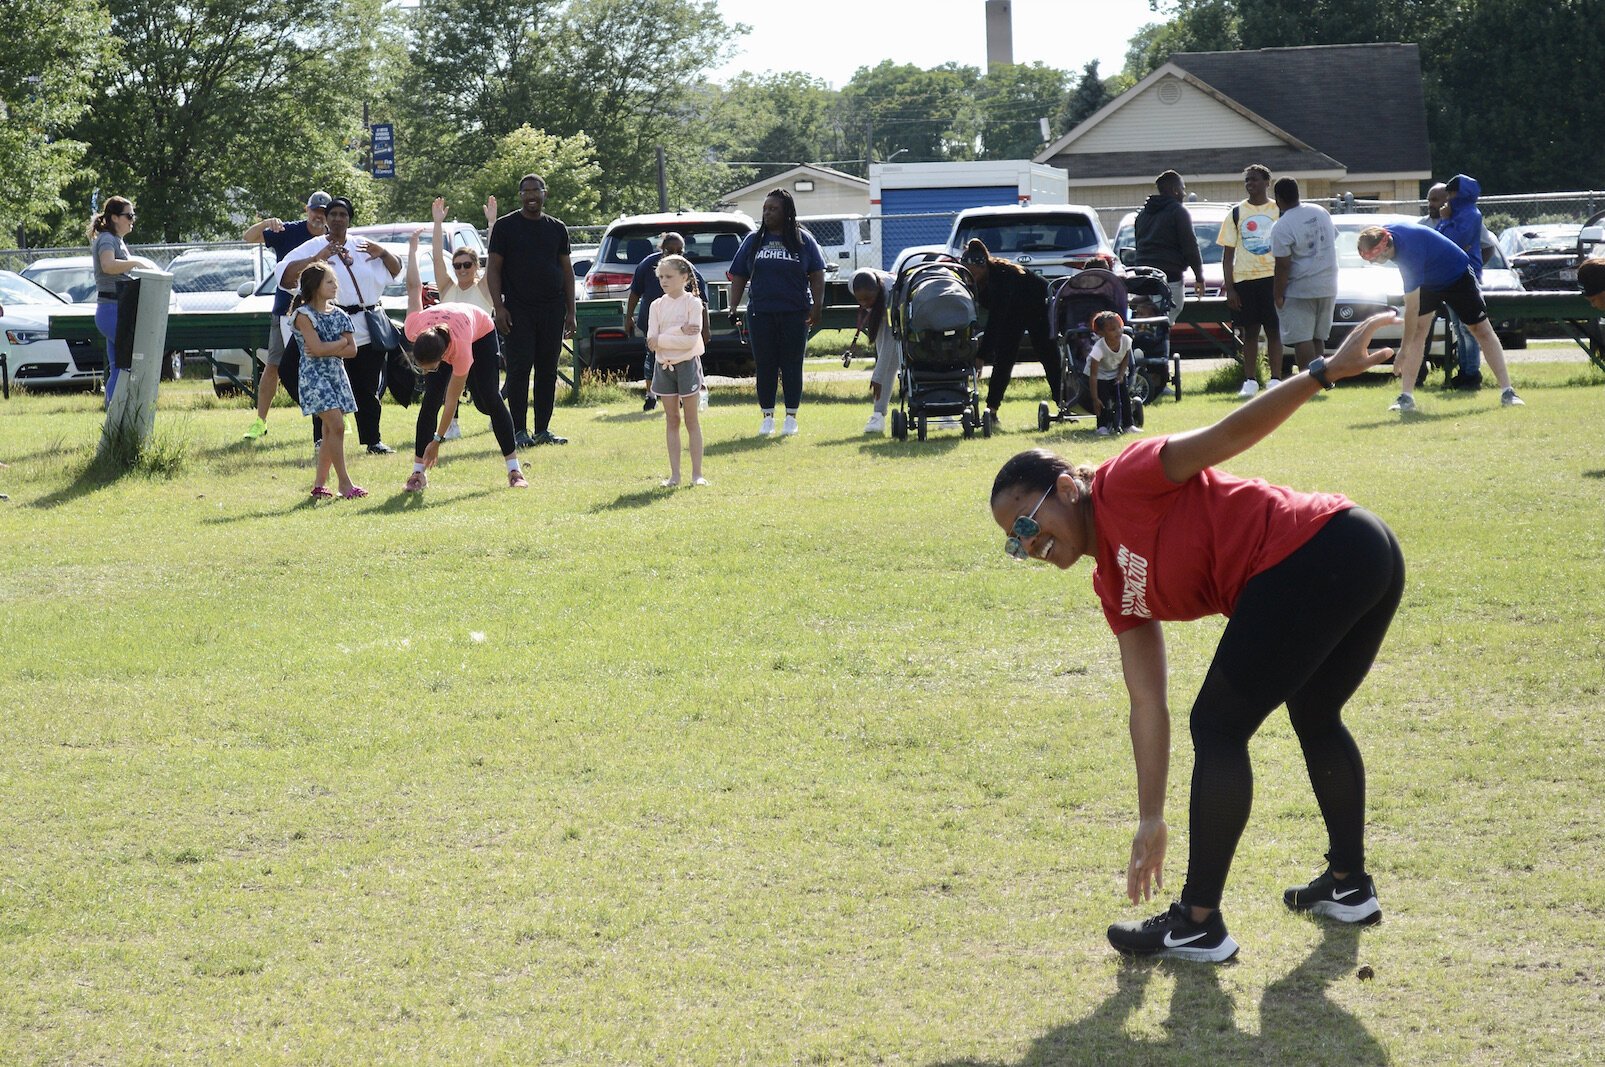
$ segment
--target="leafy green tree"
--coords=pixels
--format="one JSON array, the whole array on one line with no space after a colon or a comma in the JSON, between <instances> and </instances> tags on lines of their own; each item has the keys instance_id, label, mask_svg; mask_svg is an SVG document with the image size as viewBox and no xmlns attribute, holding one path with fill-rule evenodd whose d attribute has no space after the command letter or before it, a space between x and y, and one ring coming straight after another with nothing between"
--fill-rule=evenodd
<instances>
[{"instance_id":1,"label":"leafy green tree","mask_svg":"<svg viewBox=\"0 0 1605 1067\"><path fill-rule=\"evenodd\" d=\"M0 6L0 88L0 242L9 243L21 225L34 241L52 238L58 224L81 227L88 214L87 204L71 210L62 193L82 166L87 145L63 135L84 113L91 98L94 71L112 69L117 61L113 39L108 35L109 17L105 9L93 3L61 3L57 0L5 0Z\"/></svg>"},{"instance_id":2,"label":"leafy green tree","mask_svg":"<svg viewBox=\"0 0 1605 1067\"><path fill-rule=\"evenodd\" d=\"M598 222L601 169L589 138L581 133L563 139L525 125L499 138L489 157L477 169L464 173L446 195L455 217L477 221L487 196L496 196L502 214L518 209L517 189L524 174L538 174L546 180L550 212L572 226Z\"/></svg>"},{"instance_id":3,"label":"leafy green tree","mask_svg":"<svg viewBox=\"0 0 1605 1067\"><path fill-rule=\"evenodd\" d=\"M173 240L230 234L259 207L275 211L305 195L313 183L367 200L372 195L356 167L359 157L347 147L362 144L361 101L373 80L387 16L381 0L196 0L177 6L162 0L110 0L110 9L127 66L100 79L92 111L77 127L77 136L92 145L87 159L98 175L101 193L132 195L140 205L140 236Z\"/></svg>"},{"instance_id":4,"label":"leafy green tree","mask_svg":"<svg viewBox=\"0 0 1605 1067\"><path fill-rule=\"evenodd\" d=\"M1056 132L1061 135L1075 128L1119 94L1100 77L1098 60L1091 60L1084 66L1075 88L1064 99L1056 115L1054 126Z\"/></svg>"},{"instance_id":5,"label":"leafy green tree","mask_svg":"<svg viewBox=\"0 0 1605 1067\"><path fill-rule=\"evenodd\" d=\"M1136 82L1160 67L1176 52L1234 50L1240 47L1238 0L1150 0L1150 8L1170 14L1167 22L1146 25L1130 39L1126 56L1125 72Z\"/></svg>"},{"instance_id":6,"label":"leafy green tree","mask_svg":"<svg viewBox=\"0 0 1605 1067\"><path fill-rule=\"evenodd\" d=\"M906 161L933 161L955 158L955 150L965 152L962 134L957 130L961 110L969 101L980 76L977 68L946 64L926 71L914 65L883 60L878 66L859 68L841 92L845 120L858 136L849 135L849 143L864 144L866 135L871 138L874 159L885 159L900 151L906 152Z\"/></svg>"},{"instance_id":7,"label":"leafy green tree","mask_svg":"<svg viewBox=\"0 0 1605 1067\"><path fill-rule=\"evenodd\" d=\"M976 140L979 145L978 157L982 159L1028 159L1042 147L1041 118L1052 119L1066 93L1070 76L1064 71L1036 62L1028 65L1016 64L992 68L980 77L974 88L972 113L976 121Z\"/></svg>"}]
</instances>

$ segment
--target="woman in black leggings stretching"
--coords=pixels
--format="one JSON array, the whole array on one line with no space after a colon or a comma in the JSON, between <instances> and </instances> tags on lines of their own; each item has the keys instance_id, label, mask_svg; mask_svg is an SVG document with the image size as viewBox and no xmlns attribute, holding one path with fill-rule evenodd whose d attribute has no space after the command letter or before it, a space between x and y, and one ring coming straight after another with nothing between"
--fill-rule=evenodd
<instances>
[{"instance_id":1,"label":"woman in black leggings stretching","mask_svg":"<svg viewBox=\"0 0 1605 1067\"><path fill-rule=\"evenodd\" d=\"M426 470L434 466L466 385L477 409L488 416L506 465L510 488L528 488L517 453L511 414L499 391L498 343L493 319L480 307L466 303L443 303L425 310L418 265L419 234L415 232L410 239L407 267L408 314L404 326L405 336L414 343L413 360L426 377L417 422L414 468L403 489L408 492L421 492L428 484Z\"/></svg>"},{"instance_id":2,"label":"woman in black leggings stretching","mask_svg":"<svg viewBox=\"0 0 1605 1067\"><path fill-rule=\"evenodd\" d=\"M1060 399L1061 379L1060 357L1049 321L1047 281L1013 262L992 256L978 238L969 240L961 259L975 281L978 303L989 311L977 358L993 365L985 404L995 419L1010 381L1022 339L1029 333L1034 356L1041 363L1055 403Z\"/></svg>"},{"instance_id":3,"label":"woman in black leggings stretching","mask_svg":"<svg viewBox=\"0 0 1605 1067\"><path fill-rule=\"evenodd\" d=\"M990 497L994 518L1007 534L1005 549L1015 559L1037 558L1067 569L1085 554L1094 558L1093 585L1118 641L1131 704L1130 726L1137 772L1139 817L1127 872L1127 895L1136 904L1162 883L1167 830L1163 817L1169 754L1167 671L1160 622L1220 614L1230 617L1189 720L1195 756L1189 815L1191 834L1187 879L1179 902L1153 918L1110 926L1109 941L1119 952L1220 962L1238 951L1219 913L1222 890L1253 799L1248 740L1277 705L1287 704L1329 838L1328 870L1312 883L1285 892L1286 905L1350 923L1375 923L1382 915L1363 855L1364 771L1360 753L1340 718L1342 709L1369 671L1402 595L1405 565L1397 541L1383 522L1338 494L1308 494L1227 475L1212 468L1262 440L1316 392L1389 358L1391 350L1368 352L1368 343L1380 326L1398 321L1388 312L1354 330L1330 360L1314 359L1305 373L1250 401L1214 425L1136 444L1093 471L1041 450L1019 453L1000 469Z\"/></svg>"}]
</instances>

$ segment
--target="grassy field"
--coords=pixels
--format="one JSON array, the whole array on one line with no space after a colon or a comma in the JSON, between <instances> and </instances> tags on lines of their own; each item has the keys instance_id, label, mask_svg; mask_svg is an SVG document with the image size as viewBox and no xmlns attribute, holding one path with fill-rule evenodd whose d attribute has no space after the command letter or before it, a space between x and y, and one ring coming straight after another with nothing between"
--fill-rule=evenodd
<instances>
[{"instance_id":1,"label":"grassy field","mask_svg":"<svg viewBox=\"0 0 1605 1067\"><path fill-rule=\"evenodd\" d=\"M155 443L136 471L113 479L91 465L97 397L19 396L0 407L0 931L0 1063L185 1063L1508 1064L1593 1062L1605 1039L1605 565L1605 377L1583 365L1519 365L1525 409L1500 410L1495 394L1420 393L1423 413L1400 426L1384 376L1342 386L1228 468L1307 489L1344 491L1395 527L1412 570L1395 629L1347 717L1369 762L1370 855L1387 921L1361 934L1285 913L1279 893L1320 870L1324 836L1286 716L1274 715L1256 739L1257 805L1227 888L1224 912L1243 953L1227 967L1121 963L1102 935L1107 922L1141 915L1121 895L1136 792L1116 646L1097 610L1086 565L1067 574L1007 562L984 499L1004 458L1039 443L1097 462L1120 448L1082 423L1034 433L1039 380L1018 383L994 439L866 440L863 382L811 387L797 439L760 441L748 392L718 389L707 417L709 487L665 492L661 416L640 414L637 394L599 387L553 421L574 443L527 456L532 490L509 492L485 420L470 412L423 499L402 496L402 458L352 457L369 500L311 505L308 424L280 407L263 442L239 443L249 412L189 382L163 388ZM1168 884L1178 891L1186 863L1187 711L1222 624L1168 625L1174 727ZM1150 434L1218 419L1232 402L1191 377L1184 400L1150 409ZM411 413L386 407L386 437L408 442Z\"/></svg>"}]
</instances>

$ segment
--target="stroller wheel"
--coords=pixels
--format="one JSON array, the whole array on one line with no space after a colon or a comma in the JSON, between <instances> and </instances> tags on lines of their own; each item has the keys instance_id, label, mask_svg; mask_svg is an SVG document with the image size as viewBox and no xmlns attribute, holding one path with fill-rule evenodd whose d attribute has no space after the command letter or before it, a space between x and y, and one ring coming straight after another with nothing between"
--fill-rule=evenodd
<instances>
[{"instance_id":1,"label":"stroller wheel","mask_svg":"<svg viewBox=\"0 0 1605 1067\"><path fill-rule=\"evenodd\" d=\"M917 436L918 440L924 442L927 438L928 420L925 415L919 415L917 423Z\"/></svg>"},{"instance_id":2,"label":"stroller wheel","mask_svg":"<svg viewBox=\"0 0 1605 1067\"><path fill-rule=\"evenodd\" d=\"M1131 405L1132 409L1132 417L1134 425L1140 428L1144 426L1145 422L1145 406L1141 399L1133 398Z\"/></svg>"},{"instance_id":3,"label":"stroller wheel","mask_svg":"<svg viewBox=\"0 0 1605 1067\"><path fill-rule=\"evenodd\" d=\"M1042 401L1038 405L1037 418L1038 428L1040 432L1046 432L1049 428L1053 416L1048 402Z\"/></svg>"},{"instance_id":4,"label":"stroller wheel","mask_svg":"<svg viewBox=\"0 0 1605 1067\"><path fill-rule=\"evenodd\" d=\"M961 415L962 436L967 439L974 437L975 425L970 411L966 410Z\"/></svg>"},{"instance_id":5,"label":"stroller wheel","mask_svg":"<svg viewBox=\"0 0 1605 1067\"><path fill-rule=\"evenodd\" d=\"M892 412L892 435L895 440L906 441L908 434L908 427L906 415L902 410Z\"/></svg>"},{"instance_id":6,"label":"stroller wheel","mask_svg":"<svg viewBox=\"0 0 1605 1067\"><path fill-rule=\"evenodd\" d=\"M991 410L987 410L982 413L981 420L981 426L983 438L990 438L995 427L996 419Z\"/></svg>"}]
</instances>

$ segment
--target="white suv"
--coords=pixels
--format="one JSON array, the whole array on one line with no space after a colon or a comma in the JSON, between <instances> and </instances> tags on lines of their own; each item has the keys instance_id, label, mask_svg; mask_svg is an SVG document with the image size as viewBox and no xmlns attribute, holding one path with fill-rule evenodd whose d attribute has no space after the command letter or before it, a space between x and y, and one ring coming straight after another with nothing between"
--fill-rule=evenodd
<instances>
[{"instance_id":1,"label":"white suv","mask_svg":"<svg viewBox=\"0 0 1605 1067\"><path fill-rule=\"evenodd\" d=\"M587 299L627 299L636 267L657 248L661 234L671 231L678 233L686 242L685 255L711 286L723 285L736 252L744 238L757 229L753 219L744 213L683 212L650 214L622 217L609 225L602 238L590 271L584 281L584 294Z\"/></svg>"},{"instance_id":2,"label":"white suv","mask_svg":"<svg viewBox=\"0 0 1605 1067\"><path fill-rule=\"evenodd\" d=\"M1092 267L1120 271L1119 263L1095 209L1086 205L1049 204L1043 205L982 207L963 210L956 218L947 244L949 253L959 257L970 239L979 238L993 256L1017 262L1033 272L1051 278L1071 275Z\"/></svg>"}]
</instances>

